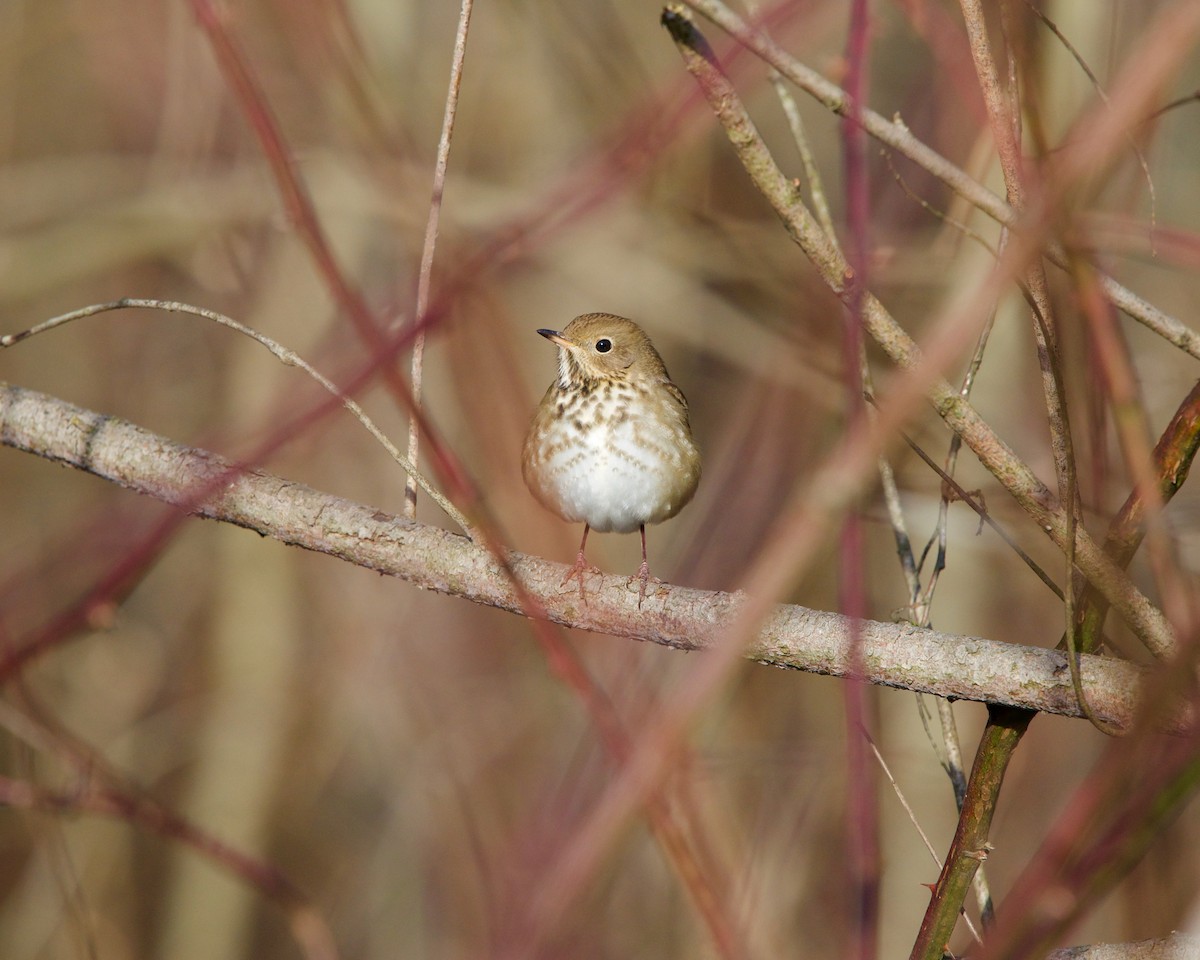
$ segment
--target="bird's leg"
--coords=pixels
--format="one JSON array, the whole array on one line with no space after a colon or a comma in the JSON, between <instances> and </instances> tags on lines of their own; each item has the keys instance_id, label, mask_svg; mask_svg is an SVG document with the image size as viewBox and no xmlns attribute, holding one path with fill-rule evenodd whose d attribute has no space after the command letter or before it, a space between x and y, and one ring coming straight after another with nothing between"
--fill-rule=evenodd
<instances>
[{"instance_id":1,"label":"bird's leg","mask_svg":"<svg viewBox=\"0 0 1200 960\"><path fill-rule=\"evenodd\" d=\"M584 586L584 573L597 569L587 563L585 555L586 543L591 526L585 523L585 527L576 561L562 581L561 586L566 584L572 579L578 576L581 602L586 605L586 596Z\"/></svg>"},{"instance_id":2,"label":"bird's leg","mask_svg":"<svg viewBox=\"0 0 1200 960\"><path fill-rule=\"evenodd\" d=\"M638 608L641 609L646 593L647 585L650 579L654 579L656 583L662 582L655 578L651 578L647 559L645 525L643 523L640 527L642 554L642 561L636 576L639 581L639 593Z\"/></svg>"}]
</instances>

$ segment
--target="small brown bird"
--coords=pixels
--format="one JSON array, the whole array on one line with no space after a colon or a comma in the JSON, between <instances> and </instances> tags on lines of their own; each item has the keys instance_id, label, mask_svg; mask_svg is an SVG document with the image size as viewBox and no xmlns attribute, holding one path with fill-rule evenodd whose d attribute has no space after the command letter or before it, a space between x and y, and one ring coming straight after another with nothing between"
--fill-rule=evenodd
<instances>
[{"instance_id":1,"label":"small brown bird","mask_svg":"<svg viewBox=\"0 0 1200 960\"><path fill-rule=\"evenodd\" d=\"M559 347L559 371L536 411L524 446L522 462L524 480L537 500L564 520L586 523L577 559L563 583L578 575L581 597L585 602L583 578L586 569L585 549L589 531L641 532L642 562L638 572L640 609L650 576L646 552L645 525L661 522L676 515L691 500L701 476L700 455L691 433L686 398L669 377L662 359L643 330L630 320L599 312L576 317L560 332L543 328L536 331Z\"/></svg>"}]
</instances>

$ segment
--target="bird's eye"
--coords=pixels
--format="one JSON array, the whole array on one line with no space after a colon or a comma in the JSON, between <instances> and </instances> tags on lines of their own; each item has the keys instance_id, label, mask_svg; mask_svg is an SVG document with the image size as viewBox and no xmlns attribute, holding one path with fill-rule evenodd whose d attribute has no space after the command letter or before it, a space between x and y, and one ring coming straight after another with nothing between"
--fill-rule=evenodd
<instances>
[{"instance_id":1,"label":"bird's eye","mask_svg":"<svg viewBox=\"0 0 1200 960\"><path fill-rule=\"evenodd\" d=\"M595 348L597 352L603 354L609 352L612 348L612 343L610 339L606 338L600 338L595 344Z\"/></svg>"}]
</instances>

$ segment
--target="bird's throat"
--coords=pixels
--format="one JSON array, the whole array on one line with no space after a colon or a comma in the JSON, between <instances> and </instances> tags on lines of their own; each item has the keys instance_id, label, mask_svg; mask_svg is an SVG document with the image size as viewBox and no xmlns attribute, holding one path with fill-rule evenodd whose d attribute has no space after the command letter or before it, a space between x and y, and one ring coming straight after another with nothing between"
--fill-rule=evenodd
<instances>
[{"instance_id":1,"label":"bird's throat","mask_svg":"<svg viewBox=\"0 0 1200 960\"><path fill-rule=\"evenodd\" d=\"M566 389L570 387L576 375L573 366L574 363L570 357L569 353L565 348L559 347L559 383L562 388Z\"/></svg>"}]
</instances>

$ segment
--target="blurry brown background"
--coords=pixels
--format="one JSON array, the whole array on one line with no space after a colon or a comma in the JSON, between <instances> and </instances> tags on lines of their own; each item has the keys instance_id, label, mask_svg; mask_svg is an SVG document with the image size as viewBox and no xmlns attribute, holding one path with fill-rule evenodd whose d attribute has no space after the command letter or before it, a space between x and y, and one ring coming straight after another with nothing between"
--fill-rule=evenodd
<instances>
[{"instance_id":1,"label":"blurry brown background","mask_svg":"<svg viewBox=\"0 0 1200 960\"><path fill-rule=\"evenodd\" d=\"M237 849L275 863L322 911L345 958L485 956L612 772L578 703L550 674L523 620L435 595L214 523L185 523L103 629L73 638L29 669L22 681L57 721L157 798ZM471 30L434 278L448 308L429 340L425 394L432 420L467 465L513 547L568 561L581 533L539 509L520 482L518 455L528 416L554 372L554 350L533 332L594 309L630 316L646 326L690 401L706 469L695 503L649 537L654 572L676 583L732 590L786 499L841 436L840 311L751 186L694 90L651 2L502 0L478 4ZM281 341L331 376L350 376L367 355L286 219L275 182L187 2L7 0L0 6L0 333L120 295L176 299L221 310ZM262 83L342 267L381 318L410 317L457 12L453 3L255 0L230 5L227 24ZM837 956L854 921L845 887L845 736L840 682L747 664L693 736L696 786L712 816L755 956ZM0 811L0 958L295 957L299 952L278 909L194 852L119 820ZM317 397L309 384L249 341L193 318L130 311L100 315L0 354L0 378L124 418L181 441L235 456L274 434ZM0 597L6 642L28 637L123 559L137 557L162 508L94 479L0 447ZM964 49L939 37L960 27L953 5L877 2L870 104L994 186L999 182ZM640 825L626 835L547 947L547 957L707 957L713 948L657 848ZM939 629L1049 647L1059 640L1062 616L1046 589L959 506L932 618ZM907 197L873 151L873 288L912 333L988 260ZM1084 722L1039 718L1016 761L998 812L990 879L1001 896L1104 743ZM1099 203L1113 217L1107 253L1117 277L1168 312L1194 320L1199 292L1194 250L1149 256L1147 187L1133 154L1122 159ZM404 477L357 424L341 412L295 433L266 470L399 513ZM1027 311L1016 294L1004 302L974 397L977 407L1046 480L1052 476ZM1129 939L1186 926L1197 886L1195 811L1187 814L1076 940ZM880 690L878 743L940 855L954 826L953 800L908 694ZM882 789L883 956L906 955L937 871L890 790ZM571 641L622 712L684 682L695 657L581 633ZM1195 229L1198 111L1170 113L1147 148L1161 226ZM1105 82L1157 3L1051 3L1047 9ZM778 18L777 36L793 54L838 79L846 5L812 0ZM1197 370L1142 329L1126 324L1156 431L1193 383ZM907 601L890 531L874 498L867 503L869 615L888 621ZM25 745L12 698L0 713L0 773L63 789L74 781L50 752ZM1055 136L1092 96L1087 80L1059 46L1045 43L1042 103ZM730 68L784 169L802 175L763 68L743 55ZM1085 500L1100 529L1129 487L1109 444L1086 437ZM959 476L1058 578L1062 564L966 454ZM932 531L940 485L908 452L894 459L915 541ZM841 209L837 123L803 97L800 102L836 212ZM786 599L826 610L838 606L833 542ZM637 537L594 536L590 559L613 573L636 568ZM461 270L514 224L533 228L498 261L464 279ZM1080 333L1068 331L1070 392L1086 408L1090 384ZM361 399L397 440L406 420L377 385ZM1170 513L1185 546L1195 549L1196 501L1183 494ZM909 431L940 461L949 438L930 416ZM910 187L946 209L947 193L897 159ZM956 708L969 756L984 711L965 703ZM447 523L424 498L421 519ZM1200 86L1196 62L1178 91Z\"/></svg>"}]
</instances>

